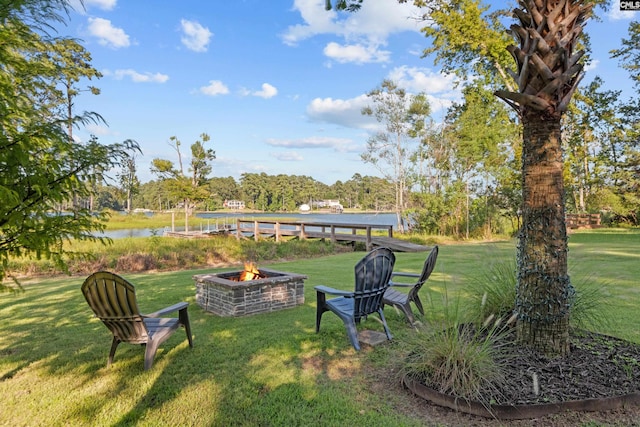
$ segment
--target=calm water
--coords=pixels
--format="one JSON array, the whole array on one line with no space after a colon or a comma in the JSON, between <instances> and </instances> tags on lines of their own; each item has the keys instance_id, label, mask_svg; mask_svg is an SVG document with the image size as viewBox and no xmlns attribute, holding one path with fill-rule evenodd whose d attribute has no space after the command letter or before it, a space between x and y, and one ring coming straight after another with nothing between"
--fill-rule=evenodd
<instances>
[{"instance_id":1,"label":"calm water","mask_svg":"<svg viewBox=\"0 0 640 427\"><path fill-rule=\"evenodd\" d=\"M329 222L351 224L361 224L392 225L396 230L396 218L394 213L352 213L334 214L328 213L290 214L276 213L244 214L222 213L200 213L189 219L189 226L190 230L207 230L216 228L216 224L221 227L225 224L235 224L236 218L250 219L259 218L263 219L274 218L284 219L292 221L299 221L307 223L314 222ZM161 228L159 229L133 229L111 230L105 232L104 235L114 239L132 237L146 237L154 235L162 235L165 229ZM182 217L177 217L175 223L177 232L184 230L184 221ZM171 224L166 224L166 229L170 230Z\"/></svg>"}]
</instances>

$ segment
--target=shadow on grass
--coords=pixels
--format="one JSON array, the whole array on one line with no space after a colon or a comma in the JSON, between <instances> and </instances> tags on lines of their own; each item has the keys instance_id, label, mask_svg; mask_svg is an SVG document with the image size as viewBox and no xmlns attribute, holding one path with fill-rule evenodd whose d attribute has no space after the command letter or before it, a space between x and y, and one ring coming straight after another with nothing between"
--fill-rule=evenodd
<instances>
[{"instance_id":1,"label":"shadow on grass","mask_svg":"<svg viewBox=\"0 0 640 427\"><path fill-rule=\"evenodd\" d=\"M6 320L0 325L0 386L5 393L17 396L25 392L49 409L47 414L16 403L0 419L0 424L11 419L20 424L93 424L123 426L146 422L166 424L228 425L231 419L235 425L300 424L311 417L320 421L325 411L334 415L343 411L352 416L360 416L357 408L341 388L340 380L352 377L360 368L361 356L356 354L349 343L343 323L336 317L324 316L321 334L315 334L315 286L320 276L325 278L322 282L347 289L352 287L353 266L362 253L331 257L336 271L326 278L326 266L310 261L279 264L278 268L311 275L305 286L306 304L283 311L240 318L223 318L206 313L195 304L195 291L192 276L204 271L189 271L126 276L136 287L140 307L143 312L150 312L180 301L190 302L189 311L195 348L189 349L184 333L179 331L159 347L152 370L143 371L144 348L121 343L111 367L105 367L112 337L100 321L94 318L80 291L84 276L25 284L25 293L14 295L0 295L0 317Z\"/></svg>"},{"instance_id":2,"label":"shadow on grass","mask_svg":"<svg viewBox=\"0 0 640 427\"><path fill-rule=\"evenodd\" d=\"M120 344L112 367L105 368L112 337L102 323L95 318L79 291L84 277L27 284L23 294L0 296L0 392L8 398L0 417L0 424L27 425L98 425L123 426L144 423L151 425L287 425L326 424L419 425L421 421L401 416L389 401L372 391L364 378L364 369L388 367L401 357L400 344L404 337L414 333L401 313L387 307L384 312L395 341L372 349L365 346L359 354L350 345L344 325L337 316L324 313L320 334L315 333L316 296L314 286L322 284L348 290L353 289L353 267L364 254L360 252L275 264L269 268L307 275L304 305L277 312L238 318L224 318L205 313L195 302L195 289L192 276L214 269L125 275L136 287L142 312L150 312L180 301L188 301L195 348L189 349L183 332L178 331L159 348L152 370L143 371L144 350L137 346ZM444 283L451 293L465 288L465 278L475 273L491 258L515 253L513 241L496 245L462 245L451 251L443 245L429 287L437 300ZM399 270L419 272L424 262L425 253L397 254L396 266ZM610 264L599 265L599 271L629 282L640 274L625 263L624 277L610 259ZM381 326L372 315L360 328L382 331ZM636 330L637 322L629 302L628 328ZM629 291L616 290L621 298L636 289L629 284ZM572 253L584 254L581 247Z\"/></svg>"}]
</instances>

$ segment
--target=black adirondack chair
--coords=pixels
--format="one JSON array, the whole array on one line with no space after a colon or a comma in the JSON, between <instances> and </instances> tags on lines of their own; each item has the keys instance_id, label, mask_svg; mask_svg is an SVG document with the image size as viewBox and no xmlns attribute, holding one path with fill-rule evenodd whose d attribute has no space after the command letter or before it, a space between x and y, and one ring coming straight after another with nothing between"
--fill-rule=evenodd
<instances>
[{"instance_id":1,"label":"black adirondack chair","mask_svg":"<svg viewBox=\"0 0 640 427\"><path fill-rule=\"evenodd\" d=\"M386 291L383 297L383 305L392 305L401 310L405 315L408 321L413 324L415 320L411 307L411 301L415 304L421 314L424 315L424 309L419 297L418 293L431 274L435 266L439 250L438 246L434 246L425 261L421 274L401 272L392 272L392 279L390 286ZM394 277L414 278L418 281L405 282L393 281ZM397 289L401 287L410 288L408 292L402 292Z\"/></svg>"},{"instance_id":2,"label":"black adirondack chair","mask_svg":"<svg viewBox=\"0 0 640 427\"><path fill-rule=\"evenodd\" d=\"M190 348L193 344L187 309L188 303L182 302L149 314L141 314L138 308L134 286L122 277L109 272L95 272L84 281L81 290L87 302L96 315L113 334L113 340L108 359L107 366L111 365L118 345L122 342L145 345L144 370L151 369L158 346L167 339L181 326L185 328ZM172 312L178 312L178 318L160 317Z\"/></svg>"},{"instance_id":3,"label":"black adirondack chair","mask_svg":"<svg viewBox=\"0 0 640 427\"><path fill-rule=\"evenodd\" d=\"M339 290L325 286L316 286L317 296L316 333L320 331L320 324L322 316L325 311L330 311L338 315L345 325L349 339L356 350L360 350L356 326L360 320L370 314L377 313L382 321L387 338L391 341L392 337L386 322L382 308L382 298L386 289L388 288L395 261L395 256L391 250L386 248L378 248L371 251L355 265L355 288L353 292ZM337 298L326 300L326 294L337 295Z\"/></svg>"}]
</instances>

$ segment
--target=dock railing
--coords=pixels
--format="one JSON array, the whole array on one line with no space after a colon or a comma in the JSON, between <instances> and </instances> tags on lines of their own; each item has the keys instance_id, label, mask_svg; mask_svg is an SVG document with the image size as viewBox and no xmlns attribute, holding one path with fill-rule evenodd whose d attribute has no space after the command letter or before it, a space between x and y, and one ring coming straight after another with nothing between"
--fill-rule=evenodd
<instances>
[{"instance_id":1,"label":"dock railing","mask_svg":"<svg viewBox=\"0 0 640 427\"><path fill-rule=\"evenodd\" d=\"M387 225L336 223L314 222L288 221L253 220L237 219L236 236L238 238L252 236L255 240L272 237L279 242L283 236L292 236L297 237L301 240L311 238L329 239L333 242L341 241L364 242L368 251L373 248L372 239L372 230L385 230L388 237L393 238L393 225Z\"/></svg>"},{"instance_id":2,"label":"dock railing","mask_svg":"<svg viewBox=\"0 0 640 427\"><path fill-rule=\"evenodd\" d=\"M600 214L566 214L566 226L568 229L591 228L597 228L601 227L601 219Z\"/></svg>"}]
</instances>

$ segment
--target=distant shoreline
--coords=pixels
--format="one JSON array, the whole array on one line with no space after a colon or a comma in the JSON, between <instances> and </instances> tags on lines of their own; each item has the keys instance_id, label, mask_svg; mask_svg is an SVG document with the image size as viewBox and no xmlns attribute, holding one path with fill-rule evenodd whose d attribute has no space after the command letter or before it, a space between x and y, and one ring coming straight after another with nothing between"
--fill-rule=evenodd
<instances>
[{"instance_id":1,"label":"distant shoreline","mask_svg":"<svg viewBox=\"0 0 640 427\"><path fill-rule=\"evenodd\" d=\"M244 209L220 209L212 211L194 211L194 214L202 213L206 214L223 213L230 213L239 214L243 213L254 214L337 214L326 209L320 210L314 210L305 212L297 211L271 211L269 212L261 210L249 209ZM341 214L390 214L395 213L392 211L358 210L352 209L345 209Z\"/></svg>"}]
</instances>

